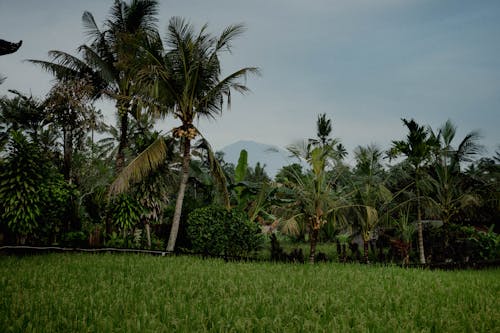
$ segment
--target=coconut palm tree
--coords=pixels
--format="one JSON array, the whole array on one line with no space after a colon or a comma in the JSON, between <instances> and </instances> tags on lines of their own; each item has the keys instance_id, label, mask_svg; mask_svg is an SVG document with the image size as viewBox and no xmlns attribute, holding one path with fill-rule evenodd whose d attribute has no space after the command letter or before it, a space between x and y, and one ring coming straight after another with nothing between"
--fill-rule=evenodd
<instances>
[{"instance_id":1,"label":"coconut palm tree","mask_svg":"<svg viewBox=\"0 0 500 333\"><path fill-rule=\"evenodd\" d=\"M307 230L309 235L310 247L309 261L314 264L315 258L315 254L320 230L328 221L332 219L335 211L344 205L338 190L334 189L335 179L331 178L326 170L331 154L333 147L329 145L313 147L309 142L304 142L287 147L290 153L301 160L305 160L311 168L310 172L305 175L291 174L295 181L287 183L291 190L293 201L281 210L281 214L288 217L281 224L281 230L287 233L298 234L301 229L301 224L305 224Z\"/></svg>"},{"instance_id":2,"label":"coconut palm tree","mask_svg":"<svg viewBox=\"0 0 500 333\"><path fill-rule=\"evenodd\" d=\"M415 187L417 204L418 248L419 246L419 258L421 264L426 264L423 240L423 234L421 202L421 182L423 175L423 167L431 161L432 155L438 145L436 137L427 129L423 126L421 126L413 120L402 119L403 123L408 129L406 140L402 140L392 141L392 146L388 152L388 155L391 159L401 155L404 155L413 169L413 179Z\"/></svg>"},{"instance_id":3,"label":"coconut palm tree","mask_svg":"<svg viewBox=\"0 0 500 333\"><path fill-rule=\"evenodd\" d=\"M122 170L125 159L125 150L128 145L129 114L136 115L141 106L137 97L134 81L135 76L133 64L141 57L139 45L145 40L157 37L157 23L158 2L154 0L133 0L129 3L120 0L116 0L111 8L109 17L105 22L102 31L98 26L91 12L84 12L82 19L86 34L91 41L90 45L83 44L77 49L82 55L82 59L61 51L48 51L51 61L29 60L55 75L60 80L77 77L90 77L95 87L95 98L105 96L115 101L120 121L120 138L116 161L116 170Z\"/></svg>"},{"instance_id":4,"label":"coconut palm tree","mask_svg":"<svg viewBox=\"0 0 500 333\"><path fill-rule=\"evenodd\" d=\"M147 50L146 65L139 70L138 79L141 87L146 87L155 103L167 107L165 111L181 121L181 125L172 130L172 135L180 141L182 148L182 156L181 177L167 251L174 251L177 237L185 192L189 176L192 142L200 133L194 125L195 121L201 118L213 118L222 113L225 102L230 106L232 89L243 94L249 90L242 81L249 74L258 74L258 69L254 67L244 67L223 78L219 56L221 52L230 51L234 39L243 33L244 28L241 24L228 26L217 38L206 32L207 26L203 26L199 33L195 33L194 27L183 19L175 17L170 20L167 30L166 44L169 48L165 49L160 41L152 41ZM111 190L117 191L132 179L139 179L150 170L161 163L166 147L160 138L125 169L123 174L117 178ZM211 167L223 182L225 180L223 173L208 142L202 137L204 145L207 149ZM223 190L227 192L226 187L222 186Z\"/></svg>"},{"instance_id":5,"label":"coconut palm tree","mask_svg":"<svg viewBox=\"0 0 500 333\"><path fill-rule=\"evenodd\" d=\"M366 263L368 263L368 243L372 236L372 234L381 221L383 215L388 213L389 207L389 203L393 200L393 195L385 185L386 181L385 172L381 163L383 153L376 145L370 145L366 147L358 146L354 152L356 163L352 177L352 184L354 191L352 201L353 206L349 208L354 214L354 219L360 230L364 246L364 258Z\"/></svg>"},{"instance_id":6,"label":"coconut palm tree","mask_svg":"<svg viewBox=\"0 0 500 333\"><path fill-rule=\"evenodd\" d=\"M436 209L442 220L446 225L462 209L469 206L479 204L478 196L473 193L470 188L463 186L461 170L461 162L471 162L473 157L482 151L483 147L478 142L480 136L478 132L474 131L468 133L460 142L455 149L452 144L456 136L457 127L449 120L439 128L437 135L433 133L440 146L435 153L435 162L431 173L432 175L431 184L433 188L433 195L431 198L432 206Z\"/></svg>"}]
</instances>

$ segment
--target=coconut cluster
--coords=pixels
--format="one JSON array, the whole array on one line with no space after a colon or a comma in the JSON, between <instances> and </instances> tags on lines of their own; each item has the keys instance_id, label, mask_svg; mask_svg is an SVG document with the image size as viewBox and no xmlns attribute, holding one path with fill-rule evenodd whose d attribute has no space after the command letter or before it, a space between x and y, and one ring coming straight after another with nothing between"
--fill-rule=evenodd
<instances>
[{"instance_id":1,"label":"coconut cluster","mask_svg":"<svg viewBox=\"0 0 500 333\"><path fill-rule=\"evenodd\" d=\"M191 140L195 138L198 134L197 130L196 129L193 125L189 124L190 125L177 127L173 129L173 136L179 138L185 137Z\"/></svg>"}]
</instances>

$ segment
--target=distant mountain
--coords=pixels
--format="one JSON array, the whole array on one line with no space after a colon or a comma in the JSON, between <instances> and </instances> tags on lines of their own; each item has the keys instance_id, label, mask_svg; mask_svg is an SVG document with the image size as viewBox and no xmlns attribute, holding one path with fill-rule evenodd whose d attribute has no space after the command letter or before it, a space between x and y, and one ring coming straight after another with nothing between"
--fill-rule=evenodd
<instances>
[{"instance_id":1,"label":"distant mountain","mask_svg":"<svg viewBox=\"0 0 500 333\"><path fill-rule=\"evenodd\" d=\"M254 167L258 161L261 165L265 165L265 170L269 176L273 178L282 167L297 162L296 158L289 157L290 153L283 149L272 145L260 143L252 141L239 141L222 148L221 150L224 154L224 160L235 165L237 164L241 150L244 149L248 152L248 162L249 166Z\"/></svg>"}]
</instances>

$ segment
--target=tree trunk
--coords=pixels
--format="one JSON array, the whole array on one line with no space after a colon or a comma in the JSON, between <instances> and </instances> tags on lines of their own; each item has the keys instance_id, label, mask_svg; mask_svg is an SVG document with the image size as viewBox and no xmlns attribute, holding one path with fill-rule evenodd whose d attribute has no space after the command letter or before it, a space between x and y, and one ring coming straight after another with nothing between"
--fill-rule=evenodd
<instances>
[{"instance_id":1,"label":"tree trunk","mask_svg":"<svg viewBox=\"0 0 500 333\"><path fill-rule=\"evenodd\" d=\"M188 181L189 176L190 156L190 152L191 144L190 139L183 137L184 145L183 157L182 170L182 175L178 193L176 203L173 220L168 243L166 251L173 252L174 250L179 227L182 210L183 201L186 188Z\"/></svg>"},{"instance_id":2,"label":"tree trunk","mask_svg":"<svg viewBox=\"0 0 500 333\"><path fill-rule=\"evenodd\" d=\"M127 148L128 140L128 114L127 110L123 111L119 109L120 117L120 134L118 150L116 159L115 170L119 173L123 169L125 162L125 149Z\"/></svg>"},{"instance_id":3,"label":"tree trunk","mask_svg":"<svg viewBox=\"0 0 500 333\"><path fill-rule=\"evenodd\" d=\"M426 263L424 250L423 233L423 227L421 217L420 191L419 192L418 185L417 186L417 213L418 233L418 245L420 262L421 264L425 264Z\"/></svg>"},{"instance_id":4,"label":"tree trunk","mask_svg":"<svg viewBox=\"0 0 500 333\"><path fill-rule=\"evenodd\" d=\"M310 252L309 261L310 263L314 263L315 261L315 256L317 241L319 230L319 228L317 228L314 226L312 226L312 229L310 233Z\"/></svg>"},{"instance_id":5,"label":"tree trunk","mask_svg":"<svg viewBox=\"0 0 500 333\"><path fill-rule=\"evenodd\" d=\"M364 261L367 265L369 262L369 260L368 256L369 252L368 241L367 242L364 238L363 240L364 252Z\"/></svg>"},{"instance_id":6,"label":"tree trunk","mask_svg":"<svg viewBox=\"0 0 500 333\"><path fill-rule=\"evenodd\" d=\"M63 173L65 180L71 183L71 174L72 154L73 147L72 144L72 134L71 129L68 129L64 128L63 131Z\"/></svg>"},{"instance_id":7,"label":"tree trunk","mask_svg":"<svg viewBox=\"0 0 500 333\"><path fill-rule=\"evenodd\" d=\"M148 249L151 249L151 239L150 224L148 223L146 223L145 226L147 241L147 245Z\"/></svg>"}]
</instances>

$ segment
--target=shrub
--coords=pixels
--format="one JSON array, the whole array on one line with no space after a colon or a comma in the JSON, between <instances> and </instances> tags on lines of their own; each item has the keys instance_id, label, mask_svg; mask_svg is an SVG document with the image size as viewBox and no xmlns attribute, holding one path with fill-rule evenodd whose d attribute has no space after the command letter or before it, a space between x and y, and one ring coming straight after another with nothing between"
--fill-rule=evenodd
<instances>
[{"instance_id":1,"label":"shrub","mask_svg":"<svg viewBox=\"0 0 500 333\"><path fill-rule=\"evenodd\" d=\"M123 194L118 197L111 203L112 205L111 211L113 222L125 235L128 230L134 229L132 228L140 222L141 215L144 211L144 210L138 201L126 194Z\"/></svg>"},{"instance_id":2,"label":"shrub","mask_svg":"<svg viewBox=\"0 0 500 333\"><path fill-rule=\"evenodd\" d=\"M474 262L486 260L495 260L500 258L500 236L493 232L493 227L486 232L477 230L473 227L449 224L439 228L434 228L429 230L426 242L429 249L428 254L432 256L432 262L439 262L451 261L456 262L466 262L470 261Z\"/></svg>"},{"instance_id":3,"label":"shrub","mask_svg":"<svg viewBox=\"0 0 500 333\"><path fill-rule=\"evenodd\" d=\"M43 210L44 200L42 192L44 184L44 173L41 153L38 147L19 132L14 132L11 139L8 153L5 163L0 164L0 209L3 211L0 217L2 223L5 223L11 232L16 235L18 239L18 243L24 244L28 235L32 235L39 230L39 220L43 215Z\"/></svg>"},{"instance_id":4,"label":"shrub","mask_svg":"<svg viewBox=\"0 0 500 333\"><path fill-rule=\"evenodd\" d=\"M188 217L188 225L187 232L192 244L192 250L197 253L202 253L205 255L230 257L237 256L246 256L251 252L256 250L262 241L262 237L259 225L250 221L245 213L234 209L229 211L222 207L214 206L209 206L193 210Z\"/></svg>"}]
</instances>

